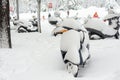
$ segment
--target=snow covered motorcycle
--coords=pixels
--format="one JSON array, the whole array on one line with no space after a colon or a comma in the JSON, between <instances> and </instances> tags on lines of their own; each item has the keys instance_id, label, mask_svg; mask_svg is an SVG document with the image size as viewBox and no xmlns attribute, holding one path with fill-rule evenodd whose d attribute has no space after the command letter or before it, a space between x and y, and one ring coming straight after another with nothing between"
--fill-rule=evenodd
<instances>
[{"instance_id":1,"label":"snow covered motorcycle","mask_svg":"<svg viewBox=\"0 0 120 80\"><path fill-rule=\"evenodd\" d=\"M79 72L79 69L83 68L86 63L90 57L89 48L89 39L87 30L76 20L71 18L70 19L68 18L64 20L57 24L55 25L57 26L53 31L53 35L55 35L55 36L59 34L63 34L61 36L60 48L63 60L65 64L68 71L74 75L74 77L77 77Z\"/></svg>"},{"instance_id":2,"label":"snow covered motorcycle","mask_svg":"<svg viewBox=\"0 0 120 80\"><path fill-rule=\"evenodd\" d=\"M90 40L91 39L102 39L110 37L116 37L114 38L119 39L119 29L120 25L119 24L119 16L115 14L110 14L106 16L104 20L107 21L108 21L109 24L106 24L103 20L96 18L89 18L85 21L84 25L87 30L89 33ZM97 37L93 36L96 35L97 35Z\"/></svg>"},{"instance_id":3,"label":"snow covered motorcycle","mask_svg":"<svg viewBox=\"0 0 120 80\"><path fill-rule=\"evenodd\" d=\"M37 21L36 20L24 21L14 20L13 23L16 27L17 25L17 29L18 33L32 32L37 32L38 30L37 25Z\"/></svg>"}]
</instances>

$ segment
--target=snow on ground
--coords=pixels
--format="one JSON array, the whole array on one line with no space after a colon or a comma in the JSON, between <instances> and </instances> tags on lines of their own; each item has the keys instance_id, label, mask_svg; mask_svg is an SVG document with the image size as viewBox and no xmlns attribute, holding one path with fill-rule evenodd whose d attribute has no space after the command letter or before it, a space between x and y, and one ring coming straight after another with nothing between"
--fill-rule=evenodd
<instances>
[{"instance_id":1,"label":"snow on ground","mask_svg":"<svg viewBox=\"0 0 120 80\"><path fill-rule=\"evenodd\" d=\"M54 27L49 24L48 23L45 19L43 22L42 20L42 33L36 33L38 32L32 33L18 33L14 30L11 31L12 39L12 44L13 48L11 49L0 49L0 80L120 80L120 63L119 65L120 57L120 40L114 39L93 40L90 41L90 45L91 59L84 68L79 71L79 77L77 78L75 78L70 74L66 71L64 63L63 63L59 47L60 47L60 36L55 37L51 35L51 31L52 31Z\"/></svg>"}]
</instances>

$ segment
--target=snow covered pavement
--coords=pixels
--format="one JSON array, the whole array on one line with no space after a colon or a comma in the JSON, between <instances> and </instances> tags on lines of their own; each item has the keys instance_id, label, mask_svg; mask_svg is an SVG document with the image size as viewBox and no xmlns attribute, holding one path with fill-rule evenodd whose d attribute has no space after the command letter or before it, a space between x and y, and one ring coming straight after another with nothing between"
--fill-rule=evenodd
<instances>
[{"instance_id":1,"label":"snow covered pavement","mask_svg":"<svg viewBox=\"0 0 120 80\"><path fill-rule=\"evenodd\" d=\"M41 22L42 26L42 32L41 34L36 32L37 33L18 33L13 30L12 33L12 44L13 48L11 49L0 49L0 80L120 80L120 55L120 40L116 39L93 40L90 41L90 45L91 59L84 69L81 69L79 72L79 76L81 77L75 78L74 79L73 75L68 73L63 62L60 51L60 36L54 37L50 34L52 31L54 27L49 24L48 24L47 20ZM88 14L88 12L91 13L92 16L95 11L98 11L100 15L98 16L103 17L103 15L106 15L105 9L92 8L94 9L88 8L90 9L86 11L84 8L81 12L80 11L78 16L85 16L85 18ZM22 16L22 20L24 16L25 19L31 18L28 15L30 14L23 14Z\"/></svg>"},{"instance_id":2,"label":"snow covered pavement","mask_svg":"<svg viewBox=\"0 0 120 80\"><path fill-rule=\"evenodd\" d=\"M91 59L87 65L86 64L85 68L80 70L79 75L80 77L75 79L74 77L65 70L65 66L63 62L62 61L60 50L59 51L60 36L54 37L52 36L48 33L41 33L43 34L37 33L27 33L19 34L13 31L12 32L12 40L13 48L11 49L0 49L0 80L120 80L120 63L119 65L120 57L120 40L114 39L94 40L92 41L91 39L90 43Z\"/></svg>"}]
</instances>

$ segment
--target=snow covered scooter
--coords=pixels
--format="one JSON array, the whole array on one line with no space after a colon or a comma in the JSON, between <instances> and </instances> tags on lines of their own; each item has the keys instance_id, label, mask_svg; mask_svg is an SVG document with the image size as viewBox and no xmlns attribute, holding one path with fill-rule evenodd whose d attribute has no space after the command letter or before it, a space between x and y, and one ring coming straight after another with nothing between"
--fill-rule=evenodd
<instances>
[{"instance_id":1,"label":"snow covered scooter","mask_svg":"<svg viewBox=\"0 0 120 80\"><path fill-rule=\"evenodd\" d=\"M65 19L62 21L56 24L56 28L53 31L53 35L55 36L59 34L63 34L61 35L60 48L63 60L69 73L73 74L75 78L76 76L77 78L79 71L79 69L83 68L86 63L90 57L89 48L89 38L87 30L76 20L72 18L69 18Z\"/></svg>"},{"instance_id":2,"label":"snow covered scooter","mask_svg":"<svg viewBox=\"0 0 120 80\"><path fill-rule=\"evenodd\" d=\"M14 20L13 23L15 27L16 25L18 33L32 32L37 32L38 30L37 25L37 21L33 20L29 21L26 21Z\"/></svg>"},{"instance_id":3,"label":"snow covered scooter","mask_svg":"<svg viewBox=\"0 0 120 80\"><path fill-rule=\"evenodd\" d=\"M89 33L90 40L91 39L102 39L112 37L116 37L114 38L119 39L119 25L120 27L119 22L119 15L115 14L111 14L107 15L104 19L104 20L102 20L98 18L89 18L85 21L84 25L87 30ZM107 20L109 24L107 24L103 21L105 20L105 22ZM94 35L97 35L97 37L94 37Z\"/></svg>"}]
</instances>

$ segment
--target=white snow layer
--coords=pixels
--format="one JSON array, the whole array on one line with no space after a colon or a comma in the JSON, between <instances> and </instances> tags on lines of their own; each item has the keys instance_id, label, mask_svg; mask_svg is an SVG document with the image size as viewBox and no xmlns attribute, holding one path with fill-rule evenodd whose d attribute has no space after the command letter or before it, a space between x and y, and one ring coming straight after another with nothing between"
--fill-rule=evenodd
<instances>
[{"instance_id":1,"label":"white snow layer","mask_svg":"<svg viewBox=\"0 0 120 80\"><path fill-rule=\"evenodd\" d=\"M88 19L87 23L83 25L87 28L90 28L95 29L102 32L104 34L110 35L114 35L117 31L112 28L115 26L116 28L116 25L112 25L112 26L107 25L103 20L96 18L91 18L93 19Z\"/></svg>"},{"instance_id":2,"label":"white snow layer","mask_svg":"<svg viewBox=\"0 0 120 80\"><path fill-rule=\"evenodd\" d=\"M83 27L85 26L81 26L83 25L78 21L77 21L72 18L68 18L66 19L65 19L57 24L57 26L64 27L62 26L69 27L75 29L80 29L84 31L85 31L87 30Z\"/></svg>"},{"instance_id":3,"label":"white snow layer","mask_svg":"<svg viewBox=\"0 0 120 80\"><path fill-rule=\"evenodd\" d=\"M96 40L90 41L90 52L92 56L91 59L88 64L84 68L79 71L79 77L75 79L73 76L66 71L65 66L62 59L59 47L60 45L60 36L54 37L49 34L45 33L44 34L36 33L27 33L19 34L15 32L12 32L12 40L13 48L11 49L0 49L0 79L3 80L80 80L114 80L118 79L119 80L120 68L119 60L120 60L119 56L120 56L119 52L120 52L119 48L120 46L120 40L112 39Z\"/></svg>"}]
</instances>

